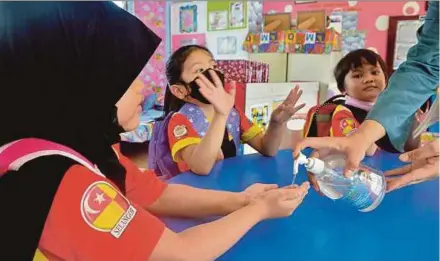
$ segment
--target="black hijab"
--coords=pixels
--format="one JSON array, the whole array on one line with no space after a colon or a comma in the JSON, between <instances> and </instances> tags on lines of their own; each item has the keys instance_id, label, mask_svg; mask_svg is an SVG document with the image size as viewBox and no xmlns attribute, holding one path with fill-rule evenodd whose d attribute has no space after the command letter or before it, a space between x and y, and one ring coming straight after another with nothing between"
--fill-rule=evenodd
<instances>
[{"instance_id":1,"label":"black hijab","mask_svg":"<svg viewBox=\"0 0 440 261\"><path fill-rule=\"evenodd\" d=\"M117 122L115 105L141 71L159 44L161 40L138 19L110 2L31 2L0 2L0 146L21 138L30 137L42 138L68 146L82 154L98 166L101 171L124 191L125 169L121 166L110 146L117 142L121 130ZM74 162L61 156L41 157L26 164L18 171L8 172L0 180L0 202L12 215L1 214L0 223L9 225L1 234L7 243L2 246L0 257L4 255L9 260L30 260L35 250L54 196L65 172ZM14 245L19 252L11 252Z\"/></svg>"}]
</instances>

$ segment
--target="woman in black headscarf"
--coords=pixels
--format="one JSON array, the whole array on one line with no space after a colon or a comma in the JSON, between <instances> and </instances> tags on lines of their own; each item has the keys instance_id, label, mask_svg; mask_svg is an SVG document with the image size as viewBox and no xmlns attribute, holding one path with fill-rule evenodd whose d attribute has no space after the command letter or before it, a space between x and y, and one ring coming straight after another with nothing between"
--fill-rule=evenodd
<instances>
[{"instance_id":1,"label":"woman in black headscarf","mask_svg":"<svg viewBox=\"0 0 440 261\"><path fill-rule=\"evenodd\" d=\"M2 130L0 136L0 146L19 139L29 137L41 138L65 145L80 153L98 166L101 171L123 191L125 190L125 170L110 146L117 141L121 128L118 124L115 105L144 66L160 42L159 38L155 35L137 19L115 5L107 3L41 2L0 2L0 95L3 99L0 103L0 112L2 123ZM5 174L0 183L0 191L2 203L14 216L1 218L18 225L19 221L27 219L18 226L8 226L6 235L11 235L6 245L18 243L23 251L15 254L29 254L30 249L35 250L57 189L65 174L75 162L69 158L58 156L47 156L30 161L12 175Z\"/></svg>"},{"instance_id":2,"label":"woman in black headscarf","mask_svg":"<svg viewBox=\"0 0 440 261\"><path fill-rule=\"evenodd\" d=\"M1 122L0 141L0 196L2 211L0 218L2 241L0 248L0 260L74 260L177 260L214 259L228 249L250 228L259 221L266 218L289 215L300 203L308 187L289 189L276 189L272 186L259 184L251 186L243 193L218 192L162 183L152 172L141 173L135 166L119 153L116 145L119 133L137 127L143 86L136 78L160 42L159 38L133 16L109 2L0 2L0 118ZM164 224L149 213L189 217L233 213L223 219L176 234L165 228ZM261 197L251 200L256 194ZM204 248L195 248L203 244Z\"/></svg>"}]
</instances>

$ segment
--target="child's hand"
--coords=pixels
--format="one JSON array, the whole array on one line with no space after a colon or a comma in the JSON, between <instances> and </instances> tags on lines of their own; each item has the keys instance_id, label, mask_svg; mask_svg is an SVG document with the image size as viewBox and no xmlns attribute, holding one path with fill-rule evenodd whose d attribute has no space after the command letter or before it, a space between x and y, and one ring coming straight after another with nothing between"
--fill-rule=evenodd
<instances>
[{"instance_id":1,"label":"child's hand","mask_svg":"<svg viewBox=\"0 0 440 261\"><path fill-rule=\"evenodd\" d=\"M415 119L417 122L419 124L424 121L428 113L423 111L420 109L419 108L415 114Z\"/></svg>"},{"instance_id":2,"label":"child's hand","mask_svg":"<svg viewBox=\"0 0 440 261\"><path fill-rule=\"evenodd\" d=\"M433 179L439 177L439 139L431 142L422 147L401 155L399 158L402 162L411 163L400 168L394 169L385 173L387 177L387 193L405 186Z\"/></svg>"},{"instance_id":3,"label":"child's hand","mask_svg":"<svg viewBox=\"0 0 440 261\"><path fill-rule=\"evenodd\" d=\"M274 184L269 184L255 183L246 188L242 193L243 193L253 199L270 190L279 188L278 187L278 185Z\"/></svg>"},{"instance_id":4,"label":"child's hand","mask_svg":"<svg viewBox=\"0 0 440 261\"><path fill-rule=\"evenodd\" d=\"M304 103L297 106L296 105L296 104L298 100L301 96L302 94L302 90L299 90L299 86L298 85L293 89L291 90L288 96L285 101L274 110L271 116L271 122L280 123L282 124L288 121L294 114L305 106L305 104Z\"/></svg>"},{"instance_id":5,"label":"child's hand","mask_svg":"<svg viewBox=\"0 0 440 261\"><path fill-rule=\"evenodd\" d=\"M285 217L290 216L302 202L304 198L307 194L310 186L308 182L305 182L299 186L292 186L281 188L276 189L272 189L262 194L253 200L254 201L250 204L258 207L262 212L262 219Z\"/></svg>"},{"instance_id":6,"label":"child's hand","mask_svg":"<svg viewBox=\"0 0 440 261\"><path fill-rule=\"evenodd\" d=\"M230 111L234 105L235 99L235 92L236 94L235 86L235 82L231 82L231 88L227 91L225 90L223 85L220 79L214 71L210 69L209 73L214 81L213 83L207 79L204 75L200 75L196 82L200 88L199 90L202 95L213 105L215 112L225 116L229 115Z\"/></svg>"}]
</instances>

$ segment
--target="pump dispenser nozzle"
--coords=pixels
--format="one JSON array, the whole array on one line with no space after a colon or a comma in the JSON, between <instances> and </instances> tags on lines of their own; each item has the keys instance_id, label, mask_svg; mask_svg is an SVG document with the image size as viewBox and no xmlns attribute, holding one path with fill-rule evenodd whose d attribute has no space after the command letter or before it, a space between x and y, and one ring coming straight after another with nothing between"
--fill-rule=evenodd
<instances>
[{"instance_id":1,"label":"pump dispenser nozzle","mask_svg":"<svg viewBox=\"0 0 440 261\"><path fill-rule=\"evenodd\" d=\"M303 154L301 152L295 160L294 159L294 163L293 176L292 185L296 183L295 182L299 167L300 164L305 165L307 165L309 163L309 159Z\"/></svg>"}]
</instances>

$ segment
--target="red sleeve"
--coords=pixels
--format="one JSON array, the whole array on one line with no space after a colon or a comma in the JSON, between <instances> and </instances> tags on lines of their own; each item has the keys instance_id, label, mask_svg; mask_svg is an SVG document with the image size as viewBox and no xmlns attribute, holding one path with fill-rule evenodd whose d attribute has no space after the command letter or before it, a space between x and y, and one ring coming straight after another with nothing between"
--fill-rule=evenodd
<instances>
[{"instance_id":1,"label":"red sleeve","mask_svg":"<svg viewBox=\"0 0 440 261\"><path fill-rule=\"evenodd\" d=\"M136 204L127 200L109 180L92 172L80 165L74 165L65 175L56 194L48 217L45 226L36 255L47 258L56 257L55 260L136 260L143 261L148 260L163 233L165 226L161 221Z\"/></svg>"},{"instance_id":2,"label":"red sleeve","mask_svg":"<svg viewBox=\"0 0 440 261\"><path fill-rule=\"evenodd\" d=\"M236 108L236 110L238 113L240 120L240 130L242 134L252 127L253 124L252 123L245 115L241 109Z\"/></svg>"},{"instance_id":3,"label":"red sleeve","mask_svg":"<svg viewBox=\"0 0 440 261\"><path fill-rule=\"evenodd\" d=\"M177 163L178 161L176 155L179 151L188 146L200 143L201 138L196 131L192 126L191 122L182 114L177 113L172 116L169 122L168 129L168 135L172 157Z\"/></svg>"},{"instance_id":4,"label":"red sleeve","mask_svg":"<svg viewBox=\"0 0 440 261\"><path fill-rule=\"evenodd\" d=\"M342 106L338 106L333 114L332 121L331 136L334 137L340 137L349 136L356 131L356 130L359 126L359 124L350 110Z\"/></svg>"},{"instance_id":5,"label":"red sleeve","mask_svg":"<svg viewBox=\"0 0 440 261\"><path fill-rule=\"evenodd\" d=\"M236 108L240 118L240 126L241 140L246 143L247 142L251 140L263 131L258 125L252 123L245 115L240 109Z\"/></svg>"},{"instance_id":6,"label":"red sleeve","mask_svg":"<svg viewBox=\"0 0 440 261\"><path fill-rule=\"evenodd\" d=\"M117 153L120 163L126 168L126 195L129 200L143 207L146 207L153 203L160 197L167 186L167 184L160 180L154 172L150 170L145 171L141 171L131 160L126 157L120 152L119 145L112 146Z\"/></svg>"}]
</instances>

